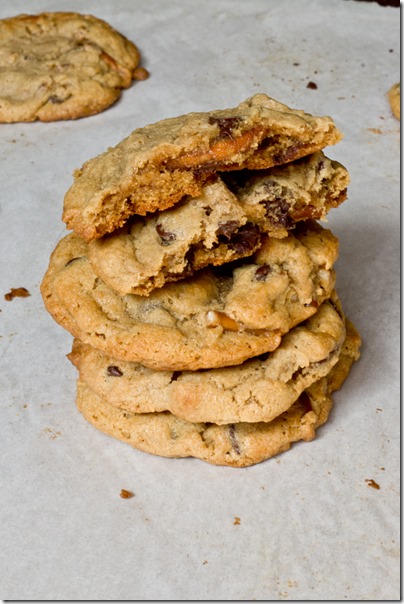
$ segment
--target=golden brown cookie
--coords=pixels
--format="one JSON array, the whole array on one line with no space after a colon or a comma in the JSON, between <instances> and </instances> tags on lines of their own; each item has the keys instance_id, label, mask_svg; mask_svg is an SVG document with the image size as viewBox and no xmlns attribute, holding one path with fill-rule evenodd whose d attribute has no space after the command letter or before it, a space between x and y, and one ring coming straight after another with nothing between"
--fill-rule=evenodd
<instances>
[{"instance_id":1,"label":"golden brown cookie","mask_svg":"<svg viewBox=\"0 0 404 604\"><path fill-rule=\"evenodd\" d=\"M121 91L131 85L140 59L139 51L134 44L104 21L93 16L70 12L48 12L36 15L22 15L0 20L0 122L30 122L36 120L47 122L58 120L74 119L99 113L115 102L121 96Z\"/></svg>"},{"instance_id":2,"label":"golden brown cookie","mask_svg":"<svg viewBox=\"0 0 404 604\"><path fill-rule=\"evenodd\" d=\"M322 151L283 166L255 172L246 171L234 173L228 187L218 175L203 187L202 195L195 198L188 197L172 208L143 217L134 217L125 226L111 234L90 242L88 250L90 262L95 273L116 292L122 295L130 293L146 296L155 288L190 275L195 271L210 265L217 266L250 255L258 249L262 232L277 237L285 237L297 222L313 218L324 218L330 208L338 206L345 199L349 180L348 172L342 165L325 157Z\"/></svg>"},{"instance_id":3,"label":"golden brown cookie","mask_svg":"<svg viewBox=\"0 0 404 604\"><path fill-rule=\"evenodd\" d=\"M395 83L390 89L388 93L388 97L391 109L394 116L400 121L400 117L401 111L400 113L401 100L400 87L400 83Z\"/></svg>"},{"instance_id":4,"label":"golden brown cookie","mask_svg":"<svg viewBox=\"0 0 404 604\"><path fill-rule=\"evenodd\" d=\"M183 420L168 412L140 414L132 413L113 406L99 396L82 380L78 379L76 404L88 422L103 432L145 452L166 457L196 457L212 464L239 467L245 467L261 462L289 449L292 444L300 440L309 441L315 438L317 429L327 421L333 404L331 395L334 390L340 387L348 375L353 362L359 357L360 338L351 322L347 332L347 341L352 335L353 341L344 347L350 354L342 353L339 362L331 369L330 373L305 390L290 408L270 422L244 423L234 423L220 426L212 423L194 423Z\"/></svg>"},{"instance_id":5,"label":"golden brown cookie","mask_svg":"<svg viewBox=\"0 0 404 604\"><path fill-rule=\"evenodd\" d=\"M201 195L203 186L211 174L224 171L245 169L261 169L286 163L308 155L338 142L343 137L330 117L315 117L300 110L292 109L263 94L257 94L234 108L201 113L193 113L161 121L136 130L116 146L88 161L76 172L74 182L65 195L63 218L67 226L88 241L97 238L122 226L130 216L167 209L187 195L194 197Z\"/></svg>"},{"instance_id":6,"label":"golden brown cookie","mask_svg":"<svg viewBox=\"0 0 404 604\"><path fill-rule=\"evenodd\" d=\"M236 365L251 357L273 350L279 345L281 334L286 333L294 326L313 315L320 304L331 295L335 284L335 274L333 266L338 254L338 241L330 232L311 220L283 239L266 238L257 252L240 264L203 270L190 277L155 290L147 297L133 295L119 296L94 273L87 258L88 244L74 233L61 240L52 254L49 266L42 283L41 290L45 305L56 321L82 341L118 359L138 362L146 366L160 370L191 370Z\"/></svg>"}]
</instances>

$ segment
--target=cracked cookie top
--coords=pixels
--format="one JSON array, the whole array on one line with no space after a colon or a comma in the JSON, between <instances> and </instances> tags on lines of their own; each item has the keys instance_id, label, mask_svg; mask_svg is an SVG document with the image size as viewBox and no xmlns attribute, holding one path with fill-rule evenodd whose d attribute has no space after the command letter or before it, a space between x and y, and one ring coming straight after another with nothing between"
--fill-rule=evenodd
<instances>
[{"instance_id":1,"label":"cracked cookie top","mask_svg":"<svg viewBox=\"0 0 404 604\"><path fill-rule=\"evenodd\" d=\"M45 305L56 321L81 340L119 359L134 361L159 370L175 370L209 368L240 364L247 359L278 347L282 335L294 326L314 314L321 303L330 296L335 284L335 274L333 266L338 254L338 242L331 232L311 221L282 239L265 238L260 249L244 262L201 270L193 276L155 290L147 297L130 294L120 297L95 274L87 258L88 244L74 233L61 240L51 256L49 267L40 286Z\"/></svg>"},{"instance_id":2,"label":"cracked cookie top","mask_svg":"<svg viewBox=\"0 0 404 604\"><path fill-rule=\"evenodd\" d=\"M194 197L200 195L204 184L211 174L230 170L261 169L290 162L338 142L343 137L330 117L316 117L278 102L264 94L257 94L234 108L189 114L163 120L136 130L117 145L87 162L75 172L74 182L65 195L63 219L67 226L88 241L120 228L133 214L143 215L170 207L187 195Z\"/></svg>"},{"instance_id":3,"label":"cracked cookie top","mask_svg":"<svg viewBox=\"0 0 404 604\"><path fill-rule=\"evenodd\" d=\"M97 113L107 108L120 97L122 89L130 87L135 75L135 70L140 60L140 54L136 46L104 21L90 15L83 15L73 12L49 12L36 15L22 15L0 20L0 122L52 121L79 118Z\"/></svg>"},{"instance_id":4,"label":"cracked cookie top","mask_svg":"<svg viewBox=\"0 0 404 604\"><path fill-rule=\"evenodd\" d=\"M336 207L345 199L349 178L347 170L340 164L325 157L321 151L281 167L255 172L248 171L232 173L228 180L223 174L223 179L216 175L204 187L201 195L195 198L189 197L169 209L142 217L133 217L125 226L111 234L90 242L88 250L90 262L95 272L104 282L121 295L132 293L146 296L155 288L191 275L195 271L209 265L217 266L252 254L260 247L260 234L265 233L273 237L285 237L298 221L324 218L331 207Z\"/></svg>"}]
</instances>

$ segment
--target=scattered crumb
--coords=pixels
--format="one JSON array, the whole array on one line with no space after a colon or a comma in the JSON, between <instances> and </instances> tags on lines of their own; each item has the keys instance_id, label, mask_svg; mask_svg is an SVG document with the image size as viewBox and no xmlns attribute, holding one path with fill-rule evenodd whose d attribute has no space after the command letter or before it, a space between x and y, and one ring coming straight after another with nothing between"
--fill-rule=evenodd
<instances>
[{"instance_id":1,"label":"scattered crumb","mask_svg":"<svg viewBox=\"0 0 404 604\"><path fill-rule=\"evenodd\" d=\"M120 497L124 499L128 499L134 497L134 493L130 491L125 489L121 489L120 493Z\"/></svg>"},{"instance_id":2,"label":"scattered crumb","mask_svg":"<svg viewBox=\"0 0 404 604\"><path fill-rule=\"evenodd\" d=\"M381 486L372 479L366 479L365 481L368 485L370 487L375 488L373 489L379 490Z\"/></svg>"},{"instance_id":3,"label":"scattered crumb","mask_svg":"<svg viewBox=\"0 0 404 604\"><path fill-rule=\"evenodd\" d=\"M48 435L51 440L54 440L60 436L61 436L61 432L59 431L57 431L50 427L46 427L43 431Z\"/></svg>"},{"instance_id":4,"label":"scattered crumb","mask_svg":"<svg viewBox=\"0 0 404 604\"><path fill-rule=\"evenodd\" d=\"M380 408L376 408L377 413L378 412L382 412L382 409Z\"/></svg>"},{"instance_id":5,"label":"scattered crumb","mask_svg":"<svg viewBox=\"0 0 404 604\"><path fill-rule=\"evenodd\" d=\"M367 130L375 134L382 134L382 130L379 128L367 128Z\"/></svg>"},{"instance_id":6,"label":"scattered crumb","mask_svg":"<svg viewBox=\"0 0 404 604\"><path fill-rule=\"evenodd\" d=\"M208 560L204 560L203 565L204 565L208 564Z\"/></svg>"},{"instance_id":7,"label":"scattered crumb","mask_svg":"<svg viewBox=\"0 0 404 604\"><path fill-rule=\"evenodd\" d=\"M31 295L29 291L25 288L23 287L19 287L17 288L11 288L10 292L4 295L4 299L8 301L12 300L16 297L20 297L24 298L29 296Z\"/></svg>"},{"instance_id":8,"label":"scattered crumb","mask_svg":"<svg viewBox=\"0 0 404 604\"><path fill-rule=\"evenodd\" d=\"M241 522L240 518L236 516L235 517L233 524L235 525L239 525Z\"/></svg>"},{"instance_id":9,"label":"scattered crumb","mask_svg":"<svg viewBox=\"0 0 404 604\"><path fill-rule=\"evenodd\" d=\"M307 85L307 88L312 89L317 89L318 87L316 83L312 81L309 81Z\"/></svg>"},{"instance_id":10,"label":"scattered crumb","mask_svg":"<svg viewBox=\"0 0 404 604\"><path fill-rule=\"evenodd\" d=\"M145 68L141 67L138 67L134 70L133 75L133 79L136 81L142 81L147 79L150 77L150 73Z\"/></svg>"}]
</instances>

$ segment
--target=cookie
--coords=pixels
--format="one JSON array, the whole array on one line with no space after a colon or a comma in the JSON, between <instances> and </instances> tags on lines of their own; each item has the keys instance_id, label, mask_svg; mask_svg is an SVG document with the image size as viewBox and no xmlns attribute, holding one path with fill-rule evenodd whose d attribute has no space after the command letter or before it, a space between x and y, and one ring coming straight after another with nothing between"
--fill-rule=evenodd
<instances>
[{"instance_id":1,"label":"cookie","mask_svg":"<svg viewBox=\"0 0 404 604\"><path fill-rule=\"evenodd\" d=\"M94 273L87 258L88 245L73 232L61 240L51 256L49 266L40 287L46 308L58 323L84 342L119 359L137 362L158 370L192 370L240 364L247 359L275 349L279 345L281 336L294 326L313 315L320 304L331 295L335 284L335 274L333 266L338 254L338 241L330 231L311 221L282 239L266 238L257 253L240 265L203 269L190 278L175 282L153 291L148 297L132 295L119 296Z\"/></svg>"},{"instance_id":2,"label":"cookie","mask_svg":"<svg viewBox=\"0 0 404 604\"><path fill-rule=\"evenodd\" d=\"M388 98L393 115L400 121L401 110L400 112L401 100L400 87L400 83L395 83L390 89L388 93Z\"/></svg>"},{"instance_id":3,"label":"cookie","mask_svg":"<svg viewBox=\"0 0 404 604\"><path fill-rule=\"evenodd\" d=\"M329 159L321 151L290 163L266 170L233 172L222 175L226 183L234 194L248 216L248 220L273 237L284 237L297 222L310 219L319 220L324 220L330 209L338 207L347 197L347 189L350 179L348 171L339 162Z\"/></svg>"},{"instance_id":4,"label":"cookie","mask_svg":"<svg viewBox=\"0 0 404 604\"><path fill-rule=\"evenodd\" d=\"M322 378L306 389L289 409L270 422L244 423L234 423L220 426L212 423L192 423L178 418L169 412L139 414L131 413L113 406L99 396L82 380L78 379L76 404L78 408L88 422L101 431L126 443L144 452L166 457L195 457L212 464L236 467L245 467L261 462L289 449L292 444L300 440L309 441L315 438L317 429L327 421L333 404L332 393L336 387L340 387L348 375L353 362L359 357L360 338L351 323L350 324L347 334L348 341L353 332L354 343L344 346L351 354L345 357L343 352L340 359L327 376ZM338 374L338 380L334 379L334 374Z\"/></svg>"},{"instance_id":5,"label":"cookie","mask_svg":"<svg viewBox=\"0 0 404 604\"><path fill-rule=\"evenodd\" d=\"M338 360L345 337L345 323L337 299L324 302L316 313L303 324L296 327L283 337L280 346L273 352L245 362L240 366L192 372L179 372L155 371L138 364L118 361L75 339L72 352L68 356L79 372L80 377L100 396L112 405L134 413L143 413L169 411L176 416L191 422L208 422L219 424L246 422L270 421L290 407L306 388L329 372Z\"/></svg>"},{"instance_id":6,"label":"cookie","mask_svg":"<svg viewBox=\"0 0 404 604\"><path fill-rule=\"evenodd\" d=\"M115 102L121 96L121 91L131 85L140 59L139 51L135 45L105 22L90 15L83 15L73 12L48 12L36 15L22 15L0 20L0 122L29 122L37 120L45 122L80 118L101 112Z\"/></svg>"},{"instance_id":7,"label":"cookie","mask_svg":"<svg viewBox=\"0 0 404 604\"><path fill-rule=\"evenodd\" d=\"M193 113L163 120L136 130L116 146L88 161L76 172L74 181L64 198L63 219L68 227L88 241L120 228L132 214L143 215L170 207L187 195L194 197L201 195L203 186L211 174L231 170L267 168L295 160L338 142L343 137L330 117L316 117L278 102L263 94L257 94L234 108L203 113Z\"/></svg>"},{"instance_id":8,"label":"cookie","mask_svg":"<svg viewBox=\"0 0 404 604\"><path fill-rule=\"evenodd\" d=\"M116 292L122 295L128 294L147 295L155 288L190 275L196 271L209 265L220 265L252 254L259 246L261 233L284 238L297 222L311 218L324 218L331 207L336 207L345 199L349 178L348 173L342 165L326 158L321 151L290 164L260 172L237 173L231 184L233 194L219 176L213 177L213 181L205 185L201 195L195 198L189 197L172 208L143 217L134 217L125 226L111 234L90 242L88 252L89 260L95 273Z\"/></svg>"}]
</instances>

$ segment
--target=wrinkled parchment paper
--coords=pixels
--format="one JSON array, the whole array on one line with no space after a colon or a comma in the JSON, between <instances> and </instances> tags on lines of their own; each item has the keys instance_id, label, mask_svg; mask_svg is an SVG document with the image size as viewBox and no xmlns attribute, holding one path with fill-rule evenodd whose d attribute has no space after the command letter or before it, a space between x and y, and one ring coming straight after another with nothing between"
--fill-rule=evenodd
<instances>
[{"instance_id":1,"label":"wrinkled parchment paper","mask_svg":"<svg viewBox=\"0 0 404 604\"><path fill-rule=\"evenodd\" d=\"M0 125L1 183L0 220L1 340L1 544L0 597L5 599L196 600L386 600L399 598L399 155L399 123L391 114L386 94L391 85L400 80L399 47L399 10L351 0L205 0L113 0L31 0L0 3L0 19L23 12L70 10L91 13L106 20L138 45L151 78L129 88L115 106L96 116L72 122ZM336 398L331 418L313 442L295 444L289 452L248 469L219 468L193 459L173 460L150 456L101 434L85 422L74 405L76 372L65 357L71 348L72 338L45 313L38 289L53 248L66 231L61 219L63 195L71 183L73 170L141 126L173 115L233 106L256 92L264 92L287 104L318 115L331 114L346 138L326 153L346 165L352 175L348 201L330 214L327 225L341 239L336 281L344 309L363 336L362 357ZM24 286L31 296L6 301L3 294ZM120 497L121 488L134 492L130 499Z\"/></svg>"}]
</instances>

